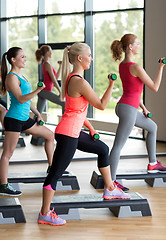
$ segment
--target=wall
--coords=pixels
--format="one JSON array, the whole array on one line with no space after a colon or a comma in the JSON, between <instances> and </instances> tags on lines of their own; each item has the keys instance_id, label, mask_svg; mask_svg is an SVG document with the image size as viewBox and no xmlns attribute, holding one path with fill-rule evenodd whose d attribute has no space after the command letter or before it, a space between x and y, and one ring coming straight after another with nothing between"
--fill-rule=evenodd
<instances>
[{"instance_id":1,"label":"wall","mask_svg":"<svg viewBox=\"0 0 166 240\"><path fill-rule=\"evenodd\" d=\"M157 73L158 69L158 59L161 57L166 57L166 29L165 22L166 4L166 0L145 0L145 67L146 71L151 78L154 79ZM145 104L149 111L151 111L153 115L153 120L158 124L158 129L157 140L166 141L166 66L164 69L162 80L159 91L156 93L151 91L145 87Z\"/></svg>"}]
</instances>

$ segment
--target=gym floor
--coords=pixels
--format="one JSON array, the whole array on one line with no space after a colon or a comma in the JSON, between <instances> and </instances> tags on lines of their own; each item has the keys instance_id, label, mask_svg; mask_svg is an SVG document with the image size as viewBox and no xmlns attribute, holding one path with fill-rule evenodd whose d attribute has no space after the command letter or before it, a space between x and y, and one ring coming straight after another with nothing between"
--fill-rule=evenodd
<instances>
[{"instance_id":1,"label":"gym floor","mask_svg":"<svg viewBox=\"0 0 166 240\"><path fill-rule=\"evenodd\" d=\"M21 183L20 187L23 193L19 198L26 219L26 223L10 224L0 225L0 239L12 240L14 239L21 240L56 239L79 240L83 239L92 240L105 240L109 239L118 240L140 240L144 239L159 240L166 240L166 230L165 226L166 220L166 193L165 188L153 188L146 184L144 180L124 180L123 184L130 188L130 192L137 192L148 199L152 214L152 216L150 217L117 218L107 209L80 209L81 220L69 220L66 225L57 227L38 224L37 219L41 204L42 184L38 183L30 184L25 184ZM89 194L102 193L103 189L97 190L90 185L90 181L93 171L97 169L96 161L88 159L95 156L91 154L87 154L77 151L74 158L87 158L86 161L72 161L72 162L67 170L77 176L80 187L80 191L57 191L54 195ZM12 157L11 162L15 160L19 161L40 160L46 159L46 158L43 146L35 146L30 144L31 136L24 136L26 147L16 149ZM47 163L27 163L23 164L10 164L9 168L9 172L39 172L46 171L47 167ZM126 144L121 153L121 155L146 154L145 141L129 139ZM133 159L120 159L119 170L138 169L146 169L149 160L145 158ZM101 135L101 139L111 147L113 143L114 137L106 135ZM157 143L157 152L166 152L166 143ZM159 157L158 160L162 162L162 164L166 166L166 157ZM0 149L0 154L2 151L2 146Z\"/></svg>"}]
</instances>

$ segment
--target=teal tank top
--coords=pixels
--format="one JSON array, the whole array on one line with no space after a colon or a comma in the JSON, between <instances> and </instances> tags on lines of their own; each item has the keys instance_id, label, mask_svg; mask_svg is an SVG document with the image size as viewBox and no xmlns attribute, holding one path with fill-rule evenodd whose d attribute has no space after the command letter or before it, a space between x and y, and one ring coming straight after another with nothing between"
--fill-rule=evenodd
<instances>
[{"instance_id":1,"label":"teal tank top","mask_svg":"<svg viewBox=\"0 0 166 240\"><path fill-rule=\"evenodd\" d=\"M10 100L10 106L8 111L5 116L8 117L20 120L21 121L27 121L29 118L29 114L30 110L31 100L28 101L22 104L16 99L12 92L9 92ZM20 87L22 94L23 95L29 94L31 91L31 85L27 79L23 76L22 77L24 78L22 78L16 74L12 72L7 73L9 74L13 74L17 76L20 81L21 84Z\"/></svg>"}]
</instances>

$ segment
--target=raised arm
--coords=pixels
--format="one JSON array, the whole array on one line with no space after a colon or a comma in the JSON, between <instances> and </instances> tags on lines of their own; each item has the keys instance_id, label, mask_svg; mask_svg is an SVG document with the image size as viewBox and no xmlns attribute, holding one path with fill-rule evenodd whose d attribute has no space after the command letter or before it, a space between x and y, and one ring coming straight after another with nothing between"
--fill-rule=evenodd
<instances>
[{"instance_id":1,"label":"raised arm","mask_svg":"<svg viewBox=\"0 0 166 240\"><path fill-rule=\"evenodd\" d=\"M61 69L62 63L62 61L58 61L59 66L56 74L56 80L58 81Z\"/></svg>"},{"instance_id":2,"label":"raised arm","mask_svg":"<svg viewBox=\"0 0 166 240\"><path fill-rule=\"evenodd\" d=\"M80 94L84 96L90 104L96 108L101 109L99 110L104 110L106 107L110 99L112 92L114 84L114 81L110 79L108 87L104 93L101 99L100 99L96 93L92 88L88 82L84 79L83 78L80 82Z\"/></svg>"},{"instance_id":3,"label":"raised arm","mask_svg":"<svg viewBox=\"0 0 166 240\"><path fill-rule=\"evenodd\" d=\"M156 76L153 82L153 80L152 80L146 72L140 65L136 64L131 65L130 70L131 74L136 77L139 77L142 82L150 89L155 92L157 92L159 89L162 77L163 69L165 65L165 64L162 63L162 61L160 61L159 66L159 68ZM163 59L162 57L161 59Z\"/></svg>"}]
</instances>

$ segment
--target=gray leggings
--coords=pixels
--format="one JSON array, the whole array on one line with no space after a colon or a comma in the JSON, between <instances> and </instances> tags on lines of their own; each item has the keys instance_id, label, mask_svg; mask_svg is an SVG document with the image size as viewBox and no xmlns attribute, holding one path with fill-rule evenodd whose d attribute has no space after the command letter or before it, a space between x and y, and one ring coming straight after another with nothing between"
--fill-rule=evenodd
<instances>
[{"instance_id":1,"label":"gray leggings","mask_svg":"<svg viewBox=\"0 0 166 240\"><path fill-rule=\"evenodd\" d=\"M141 128L147 131L148 131L146 139L146 145L149 158L149 162L151 163L156 161L156 142L157 126L155 122L148 118L147 118L140 112L135 108L129 105L121 103L118 103L115 110L117 115L119 118L119 122L114 142L113 147L110 153L110 161L112 180L116 180L116 173L120 157L120 152L127 140L134 126Z\"/></svg>"},{"instance_id":2,"label":"gray leggings","mask_svg":"<svg viewBox=\"0 0 166 240\"><path fill-rule=\"evenodd\" d=\"M65 102L63 102L59 99L61 98L53 92L51 91L47 91L43 90L38 94L38 98L37 107L38 111L41 113L43 112L46 104L46 100L48 100L61 106L62 106L62 113L64 113L65 109Z\"/></svg>"}]
</instances>

